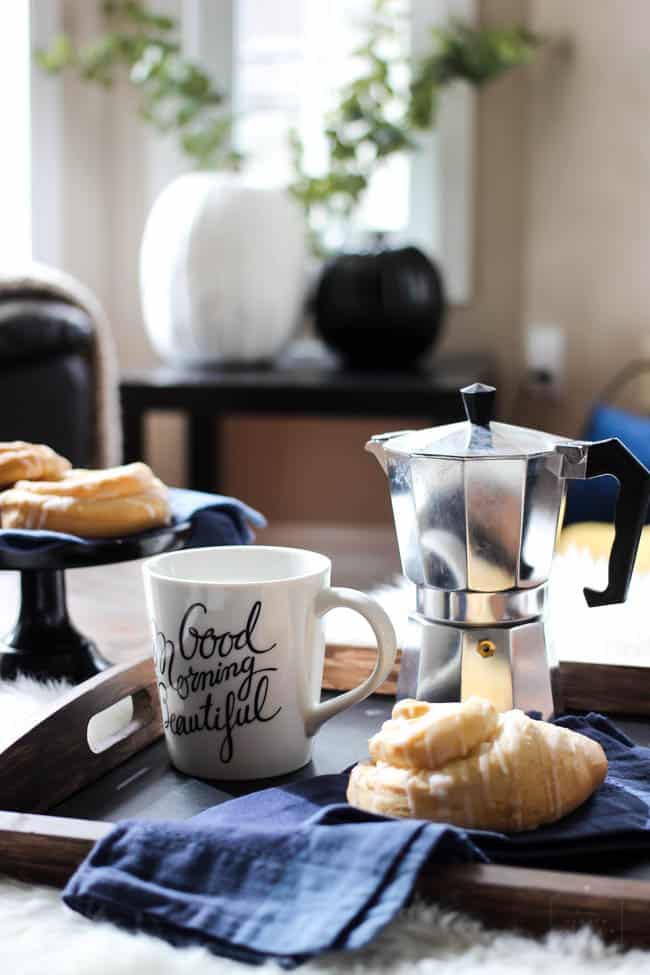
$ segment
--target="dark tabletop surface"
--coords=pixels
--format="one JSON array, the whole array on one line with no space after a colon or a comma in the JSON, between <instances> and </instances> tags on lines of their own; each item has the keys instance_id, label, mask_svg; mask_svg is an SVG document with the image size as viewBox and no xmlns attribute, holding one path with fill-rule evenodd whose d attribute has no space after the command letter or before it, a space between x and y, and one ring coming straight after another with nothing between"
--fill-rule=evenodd
<instances>
[{"instance_id":1,"label":"dark tabletop surface","mask_svg":"<svg viewBox=\"0 0 650 975\"><path fill-rule=\"evenodd\" d=\"M151 408L167 408L202 411L209 407L213 415L219 412L292 412L352 415L378 415L427 416L439 423L464 418L459 389L476 381L498 384L494 358L487 354L460 355L440 357L410 370L390 371L353 370L341 366L332 356L325 353L303 355L290 351L285 356L272 364L245 367L189 367L165 365L143 370L128 370L121 374L120 387L123 407L126 415Z\"/></svg>"},{"instance_id":2,"label":"dark tabletop surface","mask_svg":"<svg viewBox=\"0 0 650 975\"><path fill-rule=\"evenodd\" d=\"M235 796L315 775L339 772L366 756L368 739L390 715L394 699L376 695L343 712L327 722L316 735L312 762L297 772L287 776L256 782L211 783L189 777L176 771L170 764L163 739L143 751L97 782L49 811L53 815L109 821L130 818L154 820L167 819L183 819Z\"/></svg>"}]
</instances>

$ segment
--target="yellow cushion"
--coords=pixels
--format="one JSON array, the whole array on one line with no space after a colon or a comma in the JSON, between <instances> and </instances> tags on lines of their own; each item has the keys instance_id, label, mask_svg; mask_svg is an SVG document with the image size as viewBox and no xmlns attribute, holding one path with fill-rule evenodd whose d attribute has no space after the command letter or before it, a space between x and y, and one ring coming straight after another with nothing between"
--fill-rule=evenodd
<instances>
[{"instance_id":1,"label":"yellow cushion","mask_svg":"<svg viewBox=\"0 0 650 975\"><path fill-rule=\"evenodd\" d=\"M558 551L564 553L573 547L579 549L587 549L595 559L607 558L611 549L614 535L614 530L612 524L584 522L571 524L561 532L558 545ZM650 572L650 525L643 528L635 566L636 571L643 573Z\"/></svg>"}]
</instances>

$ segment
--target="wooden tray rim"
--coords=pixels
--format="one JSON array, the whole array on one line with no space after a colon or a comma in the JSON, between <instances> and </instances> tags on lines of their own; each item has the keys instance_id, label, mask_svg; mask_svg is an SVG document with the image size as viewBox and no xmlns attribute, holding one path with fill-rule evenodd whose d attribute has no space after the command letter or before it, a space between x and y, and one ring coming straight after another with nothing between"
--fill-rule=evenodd
<instances>
[{"instance_id":1,"label":"wooden tray rim","mask_svg":"<svg viewBox=\"0 0 650 975\"><path fill-rule=\"evenodd\" d=\"M539 935L555 927L574 928L589 922L607 941L626 946L650 947L650 881L515 866L460 864L434 867L423 872L417 883L417 895L473 914L491 926L519 928ZM144 719L98 755L88 751L87 767L69 794L95 780L162 736L160 716L156 707L157 691L151 658L147 656L133 663L114 667L76 687L35 726L9 748L19 755L30 743L55 739L63 752L67 745L63 731L78 733L80 722L85 731L89 718L129 694L152 704L143 708ZM63 817L28 811L0 810L0 871L24 881L63 886L94 845L114 824L107 822ZM76 716L70 725L69 714Z\"/></svg>"}]
</instances>

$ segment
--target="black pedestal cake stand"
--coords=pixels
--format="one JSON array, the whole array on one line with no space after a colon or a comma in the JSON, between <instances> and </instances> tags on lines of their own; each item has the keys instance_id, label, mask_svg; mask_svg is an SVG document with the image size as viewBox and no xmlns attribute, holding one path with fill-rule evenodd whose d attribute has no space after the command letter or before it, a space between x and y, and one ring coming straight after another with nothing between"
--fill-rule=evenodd
<instances>
[{"instance_id":1,"label":"black pedestal cake stand","mask_svg":"<svg viewBox=\"0 0 650 975\"><path fill-rule=\"evenodd\" d=\"M121 562L151 556L183 547L191 532L191 522L183 521L135 535L106 539L93 540L84 544L75 541L63 542L49 549L0 550L0 570L12 570L21 572L21 591L19 615L14 628L0 640L0 679L13 679L21 673L38 678L61 678L77 684L110 666L93 641L78 631L69 618L66 599L65 570Z\"/></svg>"}]
</instances>

